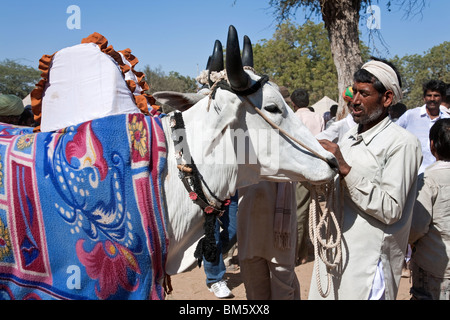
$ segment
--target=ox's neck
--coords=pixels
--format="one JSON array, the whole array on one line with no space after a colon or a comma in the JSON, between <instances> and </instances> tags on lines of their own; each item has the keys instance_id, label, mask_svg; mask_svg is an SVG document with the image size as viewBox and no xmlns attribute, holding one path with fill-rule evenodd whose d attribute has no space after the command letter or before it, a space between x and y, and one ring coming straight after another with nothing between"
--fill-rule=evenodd
<instances>
[{"instance_id":1,"label":"ox's neck","mask_svg":"<svg viewBox=\"0 0 450 320\"><path fill-rule=\"evenodd\" d=\"M201 208L193 202L179 177L179 173L172 136L172 129L170 125L170 117L166 116L162 121L167 143L167 170L163 177L165 199L168 217L169 249L166 270L167 274L176 274L184 271L196 261L193 254L197 242L203 235L203 214ZM237 179L238 168L236 162L231 160L229 164L216 162L218 155L213 152L208 154L205 150L205 143L211 143L210 130L205 128L206 119L197 116L190 110L183 113L186 133L187 145L203 182L203 190L206 196L213 197L223 200L230 198L235 192L240 183ZM222 143L226 141L217 141L216 148L225 147Z\"/></svg>"}]
</instances>

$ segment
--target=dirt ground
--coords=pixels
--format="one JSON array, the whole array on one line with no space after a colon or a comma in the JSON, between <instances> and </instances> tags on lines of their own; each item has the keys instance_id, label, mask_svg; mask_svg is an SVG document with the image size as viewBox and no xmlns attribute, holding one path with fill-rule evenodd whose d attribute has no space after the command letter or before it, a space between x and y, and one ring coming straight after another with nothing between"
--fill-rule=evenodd
<instances>
[{"instance_id":1,"label":"dirt ground","mask_svg":"<svg viewBox=\"0 0 450 320\"><path fill-rule=\"evenodd\" d=\"M222 300L215 297L215 295L207 289L205 282L205 274L203 268L195 267L189 271L172 276L171 279L173 290L172 294L167 296L166 299L171 300ZM237 257L233 255L233 261L237 263L228 268L225 277L228 285L234 296L229 300L246 300L245 288L239 270ZM307 300L310 283L313 273L313 260L298 266L295 270L300 283L301 295L301 300ZM399 292L396 300L410 300L409 290L411 286L410 279L401 277Z\"/></svg>"}]
</instances>

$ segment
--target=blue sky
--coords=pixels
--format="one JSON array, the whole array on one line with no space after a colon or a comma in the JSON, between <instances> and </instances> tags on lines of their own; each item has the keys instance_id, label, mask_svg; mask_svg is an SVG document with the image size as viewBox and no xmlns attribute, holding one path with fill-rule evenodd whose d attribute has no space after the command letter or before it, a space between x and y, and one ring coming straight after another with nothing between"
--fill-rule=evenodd
<instances>
[{"instance_id":1,"label":"blue sky","mask_svg":"<svg viewBox=\"0 0 450 320\"><path fill-rule=\"evenodd\" d=\"M272 37L276 27L275 17L266 0L143 0L139 1L97 0L21 0L4 2L0 14L0 61L7 58L37 68L42 54L51 54L65 47L79 44L83 38L94 32L99 32L106 37L116 50L130 48L135 56L140 60L137 69L148 65L152 68L160 67L165 72L176 71L183 75L194 77L205 67L208 56L212 53L214 41L218 38L225 46L228 26L232 24L236 27L241 39L244 35L248 35L253 43ZM396 55L401 57L407 54L422 54L434 46L450 40L450 24L448 20L450 9L450 0L426 0L427 4L421 15L406 19L403 12L394 6L389 13L386 7L387 0L380 0L378 4L380 8L380 32L388 47L389 52L377 42L381 57L390 58ZM67 13L67 8L73 4L80 8L79 20L81 29L70 29L67 25L68 19L71 23L74 12ZM367 20L361 19L360 26L363 41L368 44L368 33ZM304 14L299 10L295 22L304 23Z\"/></svg>"}]
</instances>

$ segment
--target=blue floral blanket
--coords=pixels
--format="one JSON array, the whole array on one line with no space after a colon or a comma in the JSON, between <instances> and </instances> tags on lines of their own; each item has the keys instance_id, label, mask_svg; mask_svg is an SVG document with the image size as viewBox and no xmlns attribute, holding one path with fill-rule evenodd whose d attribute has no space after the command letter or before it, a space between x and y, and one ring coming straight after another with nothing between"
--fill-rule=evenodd
<instances>
[{"instance_id":1,"label":"blue floral blanket","mask_svg":"<svg viewBox=\"0 0 450 320\"><path fill-rule=\"evenodd\" d=\"M166 164L166 144L160 118L132 114L112 116L87 122L52 133L33 133L31 128L20 128L0 123L0 299L164 299L163 283L168 241L162 195L161 174Z\"/></svg>"}]
</instances>

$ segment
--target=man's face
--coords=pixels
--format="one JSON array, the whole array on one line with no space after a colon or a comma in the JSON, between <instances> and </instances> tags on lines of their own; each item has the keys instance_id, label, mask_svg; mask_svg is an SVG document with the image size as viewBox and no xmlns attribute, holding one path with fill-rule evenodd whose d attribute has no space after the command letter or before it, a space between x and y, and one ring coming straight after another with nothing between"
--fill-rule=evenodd
<instances>
[{"instance_id":1,"label":"man's face","mask_svg":"<svg viewBox=\"0 0 450 320\"><path fill-rule=\"evenodd\" d=\"M425 95L424 97L424 101L426 105L426 108L431 112L440 110L439 109L440 105L442 101L442 96L438 91L428 90L427 90Z\"/></svg>"},{"instance_id":2,"label":"man's face","mask_svg":"<svg viewBox=\"0 0 450 320\"><path fill-rule=\"evenodd\" d=\"M353 86L353 109L351 113L355 122L359 124L363 125L363 131L368 130L383 119L387 109L386 109L385 105L389 106L390 102L387 104L385 95L380 96L379 92L374 87L372 83L365 83L355 82Z\"/></svg>"}]
</instances>

